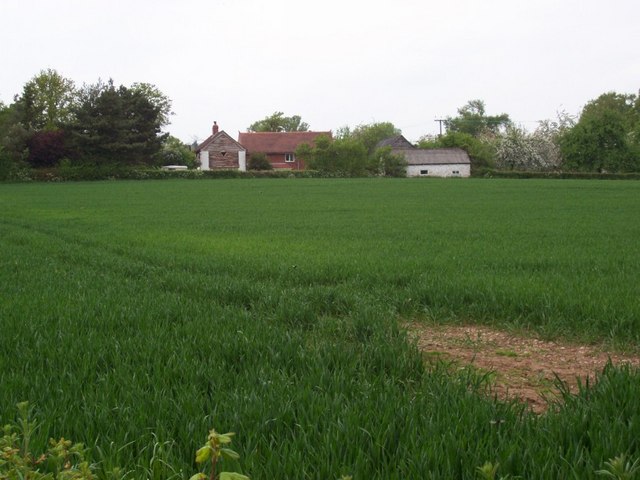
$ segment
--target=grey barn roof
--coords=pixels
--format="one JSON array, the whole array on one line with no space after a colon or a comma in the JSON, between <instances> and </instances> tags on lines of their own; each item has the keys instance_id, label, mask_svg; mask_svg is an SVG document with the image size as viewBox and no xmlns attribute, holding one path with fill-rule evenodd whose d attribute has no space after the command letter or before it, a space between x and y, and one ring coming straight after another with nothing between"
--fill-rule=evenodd
<instances>
[{"instance_id":1,"label":"grey barn roof","mask_svg":"<svg viewBox=\"0 0 640 480\"><path fill-rule=\"evenodd\" d=\"M403 135L398 135L393 137L385 139L377 143L376 148L379 148L388 146L394 149L411 149L415 148Z\"/></svg>"},{"instance_id":2,"label":"grey barn roof","mask_svg":"<svg viewBox=\"0 0 640 480\"><path fill-rule=\"evenodd\" d=\"M463 164L471 164L470 159L466 151L456 148L441 148L439 149L394 149L394 153L403 155L408 165L440 165Z\"/></svg>"}]
</instances>

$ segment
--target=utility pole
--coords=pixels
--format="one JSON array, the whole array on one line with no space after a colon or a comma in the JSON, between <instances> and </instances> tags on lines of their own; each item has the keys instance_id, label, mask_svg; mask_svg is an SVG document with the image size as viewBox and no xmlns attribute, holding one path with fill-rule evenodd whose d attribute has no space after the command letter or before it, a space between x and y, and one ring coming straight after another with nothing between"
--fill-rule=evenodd
<instances>
[{"instance_id":1,"label":"utility pole","mask_svg":"<svg viewBox=\"0 0 640 480\"><path fill-rule=\"evenodd\" d=\"M443 136L442 135L442 125L445 120L446 119L436 119L433 121L439 122L439 137Z\"/></svg>"}]
</instances>

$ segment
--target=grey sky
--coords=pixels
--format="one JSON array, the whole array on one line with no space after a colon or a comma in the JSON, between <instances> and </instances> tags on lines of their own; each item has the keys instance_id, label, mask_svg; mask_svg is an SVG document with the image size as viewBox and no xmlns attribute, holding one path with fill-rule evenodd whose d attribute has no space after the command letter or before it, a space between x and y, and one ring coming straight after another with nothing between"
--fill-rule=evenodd
<instances>
[{"instance_id":1,"label":"grey sky","mask_svg":"<svg viewBox=\"0 0 640 480\"><path fill-rule=\"evenodd\" d=\"M475 97L485 101L488 114L508 113L512 119L531 130L539 119L553 118L560 108L575 115L586 102L605 92L637 93L640 83L640 3L636 0L534 0L455 0L438 2L410 0L326 0L318 3L299 0L127 0L0 0L0 99L6 103L41 69L53 68L79 85L113 77L116 84L152 83L172 99L175 114L167 130L187 142L208 137L213 120L236 139L238 131L277 110L289 115L298 114L317 131L380 121L392 121L411 141L438 130L435 118L455 115L458 108Z\"/></svg>"}]
</instances>

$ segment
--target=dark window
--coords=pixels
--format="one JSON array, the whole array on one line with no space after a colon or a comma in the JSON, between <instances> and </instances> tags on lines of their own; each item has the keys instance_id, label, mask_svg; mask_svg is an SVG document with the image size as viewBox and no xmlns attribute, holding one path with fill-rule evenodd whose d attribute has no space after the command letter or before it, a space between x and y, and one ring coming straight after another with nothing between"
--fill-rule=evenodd
<instances>
[{"instance_id":1,"label":"dark window","mask_svg":"<svg viewBox=\"0 0 640 480\"><path fill-rule=\"evenodd\" d=\"M428 175L428 170L420 170L420 174L423 175Z\"/></svg>"},{"instance_id":2,"label":"dark window","mask_svg":"<svg viewBox=\"0 0 640 480\"><path fill-rule=\"evenodd\" d=\"M295 155L292 153L286 153L285 156L285 162L294 162L295 160Z\"/></svg>"}]
</instances>

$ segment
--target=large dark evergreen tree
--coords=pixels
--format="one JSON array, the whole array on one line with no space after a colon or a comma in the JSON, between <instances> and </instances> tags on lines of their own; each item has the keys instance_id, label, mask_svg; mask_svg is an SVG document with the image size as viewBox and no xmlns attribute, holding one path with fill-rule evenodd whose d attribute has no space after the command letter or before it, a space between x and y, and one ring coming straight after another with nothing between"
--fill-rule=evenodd
<instances>
[{"instance_id":1,"label":"large dark evergreen tree","mask_svg":"<svg viewBox=\"0 0 640 480\"><path fill-rule=\"evenodd\" d=\"M86 87L81 91L79 104L75 112L75 120L71 128L73 142L80 160L98 163L137 164L149 164L153 162L153 156L160 151L165 135L161 135L161 127L163 123L163 112L160 106L151 102L141 90L128 88L124 86L115 87L111 80L106 84L100 83Z\"/></svg>"}]
</instances>

